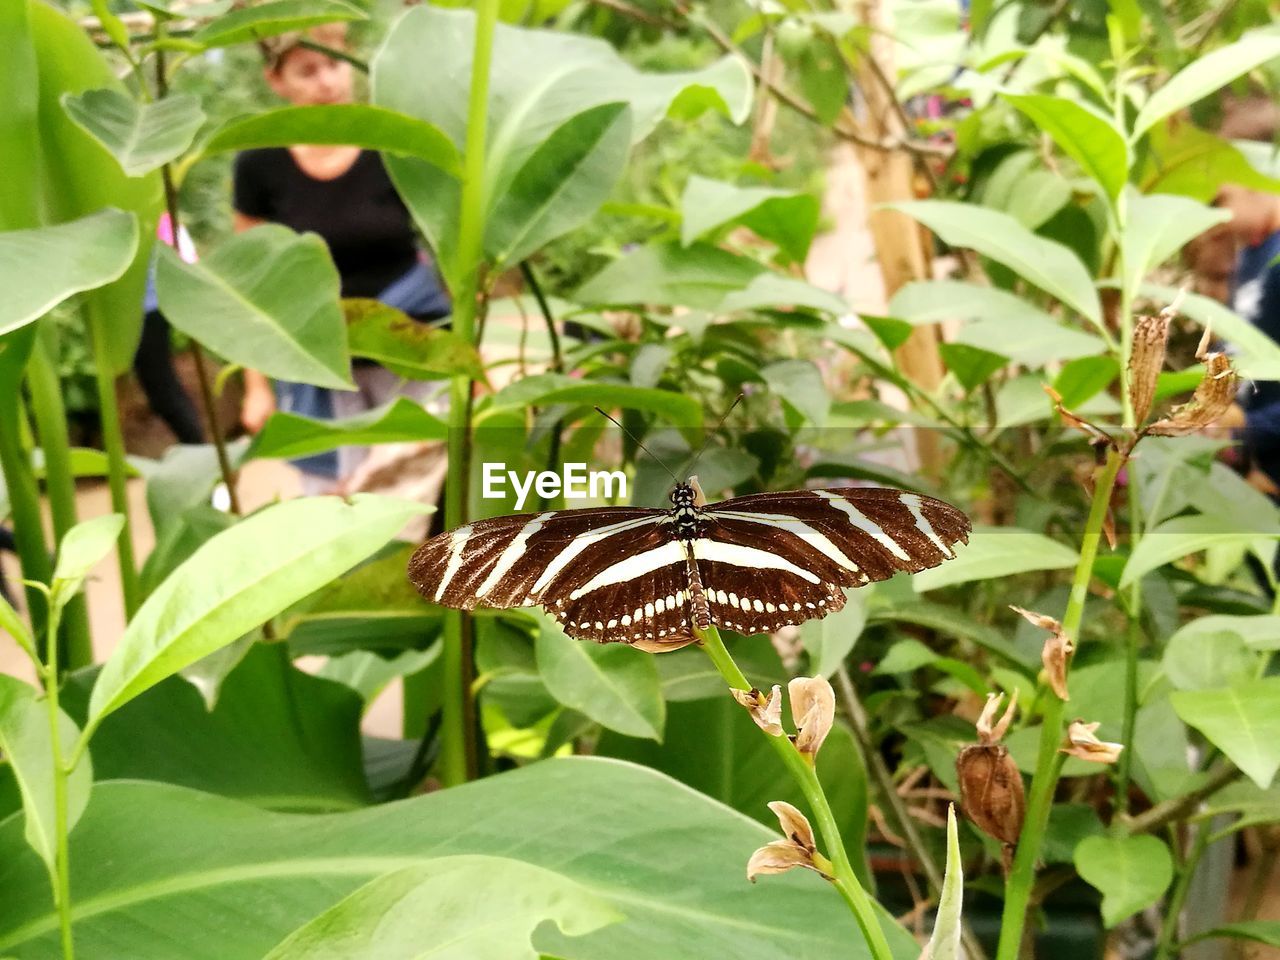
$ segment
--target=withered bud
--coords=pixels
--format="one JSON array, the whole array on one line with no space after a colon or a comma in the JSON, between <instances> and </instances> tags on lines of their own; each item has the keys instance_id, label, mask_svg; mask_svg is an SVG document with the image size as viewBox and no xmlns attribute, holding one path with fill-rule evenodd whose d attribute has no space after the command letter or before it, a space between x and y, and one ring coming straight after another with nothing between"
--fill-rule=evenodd
<instances>
[{"instance_id":1,"label":"withered bud","mask_svg":"<svg viewBox=\"0 0 1280 960\"><path fill-rule=\"evenodd\" d=\"M1122 744L1101 741L1095 734L1101 722L1086 723L1079 718L1068 725L1066 744L1062 749L1063 753L1087 761L1107 764L1116 762L1124 748Z\"/></svg>"},{"instance_id":2,"label":"withered bud","mask_svg":"<svg viewBox=\"0 0 1280 960\"><path fill-rule=\"evenodd\" d=\"M796 749L812 764L834 721L835 703L834 692L830 684L825 678L819 676L810 678L793 678L788 685L792 714L798 731L794 741Z\"/></svg>"},{"instance_id":3,"label":"withered bud","mask_svg":"<svg viewBox=\"0 0 1280 960\"><path fill-rule=\"evenodd\" d=\"M767 804L777 817L786 839L773 841L756 850L752 855L747 866L747 877L752 883L759 875L783 873L797 867L811 869L830 880L833 876L827 871L828 863L817 851L812 829L806 817L794 806L784 801L774 801Z\"/></svg>"},{"instance_id":4,"label":"withered bud","mask_svg":"<svg viewBox=\"0 0 1280 960\"><path fill-rule=\"evenodd\" d=\"M1132 345L1128 367L1129 390L1136 423L1142 425L1150 412L1156 389L1158 377L1164 366L1170 319L1163 311L1160 315L1139 317L1134 326Z\"/></svg>"},{"instance_id":5,"label":"withered bud","mask_svg":"<svg viewBox=\"0 0 1280 960\"><path fill-rule=\"evenodd\" d=\"M1174 409L1169 416L1153 423L1146 429L1149 434L1164 436L1182 436L1197 432L1212 424L1223 416L1235 400L1237 389L1237 377L1226 354L1213 352L1204 358L1206 368L1204 378L1197 387L1191 400Z\"/></svg>"},{"instance_id":6,"label":"withered bud","mask_svg":"<svg viewBox=\"0 0 1280 960\"><path fill-rule=\"evenodd\" d=\"M1009 705L997 722L996 718L1004 693L988 694L984 708L975 726L982 744L987 745L995 744L1002 740L1012 722L1016 709L1018 692L1015 688Z\"/></svg>"},{"instance_id":7,"label":"withered bud","mask_svg":"<svg viewBox=\"0 0 1280 960\"><path fill-rule=\"evenodd\" d=\"M1088 435L1091 443L1101 443L1114 444L1113 440L1109 434L1100 427L1078 416L1064 406L1061 395L1048 384L1042 384L1043 389L1049 396L1053 402L1055 409L1066 425L1077 428Z\"/></svg>"},{"instance_id":8,"label":"withered bud","mask_svg":"<svg viewBox=\"0 0 1280 960\"><path fill-rule=\"evenodd\" d=\"M1061 629L1060 622L1053 618L1046 615L1024 609L1015 605L1009 605L1009 608L1020 615L1033 625L1043 629L1056 632Z\"/></svg>"},{"instance_id":9,"label":"withered bud","mask_svg":"<svg viewBox=\"0 0 1280 960\"><path fill-rule=\"evenodd\" d=\"M782 736L784 732L781 723L781 690L779 685L774 685L770 694L766 696L763 692L755 688L748 691L732 688L730 692L736 701L747 709L755 723L766 732L773 736Z\"/></svg>"},{"instance_id":10,"label":"withered bud","mask_svg":"<svg viewBox=\"0 0 1280 960\"><path fill-rule=\"evenodd\" d=\"M957 758L956 765L960 791L960 802L963 812L980 830L1003 844L1006 873L1022 830L1025 814L1025 794L1021 773L1006 747L998 743L981 743L964 747Z\"/></svg>"},{"instance_id":11,"label":"withered bud","mask_svg":"<svg viewBox=\"0 0 1280 960\"><path fill-rule=\"evenodd\" d=\"M1067 687L1067 666L1075 648L1072 642L1063 631L1061 624L1056 619L1011 605L1012 609L1033 624L1052 633L1042 648L1042 660L1049 686L1060 699L1066 702L1069 698Z\"/></svg>"}]
</instances>

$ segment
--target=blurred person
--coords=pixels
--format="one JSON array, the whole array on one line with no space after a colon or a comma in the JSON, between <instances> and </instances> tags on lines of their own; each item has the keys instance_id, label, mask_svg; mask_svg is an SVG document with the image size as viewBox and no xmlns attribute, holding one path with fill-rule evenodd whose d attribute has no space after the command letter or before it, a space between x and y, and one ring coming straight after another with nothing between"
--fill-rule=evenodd
<instances>
[{"instance_id":1,"label":"blurred person","mask_svg":"<svg viewBox=\"0 0 1280 960\"><path fill-rule=\"evenodd\" d=\"M236 158L233 182L234 227L239 232L265 222L281 224L299 232L315 232L326 242L340 278L342 297L375 298L419 320L439 319L450 313L450 302L426 253L419 247L410 215L393 186L378 153L351 146L297 145L244 151ZM248 431L257 432L276 408L317 418L347 417L376 407L403 393L421 397L430 386L406 381L369 360L353 360L354 391L332 391L306 384L278 382L274 391L266 376L246 369L241 422ZM345 25L336 24L262 40L265 80L276 94L296 107L350 103L353 97L352 64L302 44L307 39L339 53L346 49ZM347 447L294 462L304 475L304 493L327 492L349 477L367 454L367 447Z\"/></svg>"}]
</instances>

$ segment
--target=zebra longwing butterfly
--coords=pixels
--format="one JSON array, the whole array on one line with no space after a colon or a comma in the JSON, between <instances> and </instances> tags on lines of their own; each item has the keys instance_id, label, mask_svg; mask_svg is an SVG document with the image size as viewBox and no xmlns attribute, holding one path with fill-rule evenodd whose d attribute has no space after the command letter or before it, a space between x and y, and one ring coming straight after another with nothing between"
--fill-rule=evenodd
<instances>
[{"instance_id":1,"label":"zebra longwing butterfly","mask_svg":"<svg viewBox=\"0 0 1280 960\"><path fill-rule=\"evenodd\" d=\"M654 651L674 650L695 641L693 630L714 624L744 634L764 633L826 615L845 606L845 589L889 578L898 571L917 572L952 558L955 543L967 540L971 525L963 513L940 500L888 488L838 488L753 494L707 505L695 479L674 485L669 510L616 507L578 509L498 517L470 523L426 540L409 560L409 578L429 601L456 608L543 606L571 637L601 642L620 641Z\"/></svg>"}]
</instances>

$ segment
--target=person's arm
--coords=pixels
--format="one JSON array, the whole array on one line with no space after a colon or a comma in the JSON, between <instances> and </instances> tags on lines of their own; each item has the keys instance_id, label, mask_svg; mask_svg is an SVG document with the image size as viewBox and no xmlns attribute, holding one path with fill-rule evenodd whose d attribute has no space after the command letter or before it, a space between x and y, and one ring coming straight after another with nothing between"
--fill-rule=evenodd
<instances>
[{"instance_id":1,"label":"person's arm","mask_svg":"<svg viewBox=\"0 0 1280 960\"><path fill-rule=\"evenodd\" d=\"M255 434L260 431L269 417L276 409L275 395L269 379L258 371L246 368L243 372L244 380L244 394L240 414L240 421L245 430ZM238 211L233 211L233 230L239 233L266 222L262 219L249 216Z\"/></svg>"}]
</instances>

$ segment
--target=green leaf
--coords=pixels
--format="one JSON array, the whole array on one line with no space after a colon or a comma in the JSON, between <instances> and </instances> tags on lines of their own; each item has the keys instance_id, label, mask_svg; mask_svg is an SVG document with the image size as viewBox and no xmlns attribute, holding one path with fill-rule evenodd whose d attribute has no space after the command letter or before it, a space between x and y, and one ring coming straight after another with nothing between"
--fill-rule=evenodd
<instances>
[{"instance_id":1,"label":"green leaf","mask_svg":"<svg viewBox=\"0 0 1280 960\"><path fill-rule=\"evenodd\" d=\"M496 197L486 222L485 248L495 268L515 263L588 220L612 192L625 167L631 140L631 111L626 103L608 103L588 109L564 122L550 134L525 161L500 196Z\"/></svg>"},{"instance_id":2,"label":"green leaf","mask_svg":"<svg viewBox=\"0 0 1280 960\"><path fill-rule=\"evenodd\" d=\"M332 497L305 498L272 505L212 538L162 583L131 620L114 652L102 668L90 702L87 725L94 728L105 716L162 679L240 637L382 547L412 518L427 511L425 506L367 494L344 500Z\"/></svg>"},{"instance_id":3,"label":"green leaf","mask_svg":"<svg viewBox=\"0 0 1280 960\"><path fill-rule=\"evenodd\" d=\"M349 348L352 356L371 359L402 377L415 380L442 380L464 373L478 380L484 379L484 368L477 350L455 332L415 320L400 311L371 299L343 299L342 304L346 318Z\"/></svg>"},{"instance_id":4,"label":"green leaf","mask_svg":"<svg viewBox=\"0 0 1280 960\"><path fill-rule=\"evenodd\" d=\"M493 396L492 405L485 412L524 407L565 403L651 411L680 426L699 426L702 419L702 406L694 397L674 391L639 387L630 384L583 380L559 374L537 374L516 380Z\"/></svg>"},{"instance_id":5,"label":"green leaf","mask_svg":"<svg viewBox=\"0 0 1280 960\"><path fill-rule=\"evenodd\" d=\"M1240 529L1225 521L1223 517L1198 514L1189 516L1179 516L1162 522L1143 536L1131 553L1124 567L1119 586L1123 588L1135 583L1148 573L1166 564L1196 552L1220 545L1247 544L1260 538L1275 537L1279 532L1276 519L1259 517L1254 529Z\"/></svg>"},{"instance_id":6,"label":"green leaf","mask_svg":"<svg viewBox=\"0 0 1280 960\"><path fill-rule=\"evenodd\" d=\"M991 377L994 373L1007 365L1009 358L999 353L961 343L940 343L939 351L948 371L953 374L966 391L972 391Z\"/></svg>"},{"instance_id":7,"label":"green leaf","mask_svg":"<svg viewBox=\"0 0 1280 960\"><path fill-rule=\"evenodd\" d=\"M375 879L299 929L267 955L266 960L412 960L428 956L442 960L539 960L541 954L530 941L541 924L551 919L565 936L577 937L623 919L616 909L585 887L559 873L516 860L485 856L443 857Z\"/></svg>"},{"instance_id":8,"label":"green leaf","mask_svg":"<svg viewBox=\"0 0 1280 960\"><path fill-rule=\"evenodd\" d=\"M228 360L273 377L340 389L352 387L345 328L338 300L339 278L324 242L317 234L297 234L285 227L271 224L255 227L222 243L209 255L192 264L184 263L172 249L160 247L155 281L161 309L173 325Z\"/></svg>"},{"instance_id":9,"label":"green leaf","mask_svg":"<svg viewBox=\"0 0 1280 960\"><path fill-rule=\"evenodd\" d=\"M1144 192L1183 195L1202 202L1212 202L1223 183L1236 183L1254 190L1280 192L1280 180L1255 166L1250 160L1244 144L1227 141L1190 123L1159 125L1149 131L1147 140L1149 159L1139 179ZM1270 144L1253 144L1270 151Z\"/></svg>"},{"instance_id":10,"label":"green leaf","mask_svg":"<svg viewBox=\"0 0 1280 960\"><path fill-rule=\"evenodd\" d=\"M415 442L444 439L448 433L445 423L425 410L420 404L406 397L398 397L390 403L351 417L333 420L317 419L280 411L273 413L249 447L248 458L295 458L336 449L343 446L401 442Z\"/></svg>"},{"instance_id":11,"label":"green leaf","mask_svg":"<svg viewBox=\"0 0 1280 960\"><path fill-rule=\"evenodd\" d=\"M742 872L752 850L777 837L776 831L751 821L651 770L611 760L574 758L549 760L459 787L346 814L272 814L241 803L166 785L121 782L98 784L92 804L71 840L76 939L87 960L126 956L134 960L172 960L174 943L181 943L184 960L247 960L261 957L289 933L374 878L444 856L471 854L510 857L560 873L609 903L626 918L583 937L566 937L548 926L536 933L536 949L562 960L635 960L639 958L733 957L737 960L819 960L834 956L863 960L869 956L856 923L840 897L817 876L795 872L752 887ZM50 901L44 865L24 848L20 818L0 824L0 862L5 863L5 909L0 912L0 954L57 955L57 917ZM905 931L879 911L897 960L917 960L919 948ZM643 855L636 853L636 837L644 837ZM228 917L251 917L252 922L228 922Z\"/></svg>"},{"instance_id":12,"label":"green leaf","mask_svg":"<svg viewBox=\"0 0 1280 960\"><path fill-rule=\"evenodd\" d=\"M959 960L961 953L963 892L964 883L963 869L954 804L948 806L947 823L947 849L945 873L938 904L934 928L924 954L929 960Z\"/></svg>"},{"instance_id":13,"label":"green leaf","mask_svg":"<svg viewBox=\"0 0 1280 960\"><path fill-rule=\"evenodd\" d=\"M665 723L666 708L653 655L620 643L597 644L570 639L554 623L544 622L538 633L536 647L538 670L548 690L557 700L608 728L630 736L661 740Z\"/></svg>"},{"instance_id":14,"label":"green leaf","mask_svg":"<svg viewBox=\"0 0 1280 960\"><path fill-rule=\"evenodd\" d=\"M52 871L55 861L57 840L55 827L54 760L48 703L38 698L33 688L11 676L0 674L0 748L13 770L23 802L26 841ZM76 825L88 802L93 770L86 754L67 778L67 832ZM58 727L63 759L67 757L81 732L65 714L59 711Z\"/></svg>"},{"instance_id":15,"label":"green leaf","mask_svg":"<svg viewBox=\"0 0 1280 960\"><path fill-rule=\"evenodd\" d=\"M1084 172L1098 183L1113 201L1118 198L1127 180L1131 157L1124 136L1111 119L1084 102L1049 95L1001 93L1003 97L1031 120L1036 129L1048 134L1060 148L1077 163Z\"/></svg>"},{"instance_id":16,"label":"green leaf","mask_svg":"<svg viewBox=\"0 0 1280 960\"><path fill-rule=\"evenodd\" d=\"M727 296L744 288L753 280L765 272L765 268L755 261L706 244L696 244L686 247L678 243L648 245L625 255L607 266L581 286L572 297L578 302L587 305L651 304L658 306L683 306L711 311L716 311Z\"/></svg>"},{"instance_id":17,"label":"green leaf","mask_svg":"<svg viewBox=\"0 0 1280 960\"><path fill-rule=\"evenodd\" d=\"M209 153L301 144L349 145L424 161L451 175L461 176L461 163L457 148L445 134L432 124L412 116L382 107L365 104L329 104L278 108L231 120L221 126L202 147L202 152Z\"/></svg>"},{"instance_id":18,"label":"green leaf","mask_svg":"<svg viewBox=\"0 0 1280 960\"><path fill-rule=\"evenodd\" d=\"M811 362L803 360L780 360L763 367L760 373L770 391L813 426L820 427L825 425L831 404L831 397L823 381L821 371Z\"/></svg>"},{"instance_id":19,"label":"green leaf","mask_svg":"<svg viewBox=\"0 0 1280 960\"><path fill-rule=\"evenodd\" d=\"M1212 690L1184 690L1171 693L1170 698L1180 718L1204 735L1261 788L1267 789L1280 765L1280 676L1239 683L1235 687Z\"/></svg>"},{"instance_id":20,"label":"green leaf","mask_svg":"<svg viewBox=\"0 0 1280 960\"><path fill-rule=\"evenodd\" d=\"M682 243L687 246L711 232L728 225L741 223L763 238L774 242L792 261L803 262L818 225L820 206L816 198L810 194L765 187L742 187L694 175L689 178L681 199L682 224L681 231Z\"/></svg>"},{"instance_id":21,"label":"green leaf","mask_svg":"<svg viewBox=\"0 0 1280 960\"><path fill-rule=\"evenodd\" d=\"M92 568L113 549L125 524L125 517L120 514L108 514L77 524L66 533L59 545L57 560L53 576L53 588L56 602L65 603L79 590L81 584Z\"/></svg>"},{"instance_id":22,"label":"green leaf","mask_svg":"<svg viewBox=\"0 0 1280 960\"><path fill-rule=\"evenodd\" d=\"M159 100L144 102L116 89L108 88L85 91L78 95L65 94L62 99L64 108L73 121L102 144L112 155L126 174L132 177L150 173L182 155L190 146L205 117L198 98L189 94L174 94Z\"/></svg>"},{"instance_id":23,"label":"green leaf","mask_svg":"<svg viewBox=\"0 0 1280 960\"><path fill-rule=\"evenodd\" d=\"M925 200L889 205L923 223L950 245L971 248L1007 266L1026 281L1052 295L1095 324L1101 324L1101 310L1096 290L1084 265L1068 248L1033 233L1009 215L970 204L953 201Z\"/></svg>"},{"instance_id":24,"label":"green leaf","mask_svg":"<svg viewBox=\"0 0 1280 960\"><path fill-rule=\"evenodd\" d=\"M764 272L753 278L740 289L726 293L715 312L724 313L772 308L780 308L787 311L802 307L815 311L829 313L839 317L850 313L849 304L840 296L793 277L784 276L773 272Z\"/></svg>"},{"instance_id":25,"label":"green leaf","mask_svg":"<svg viewBox=\"0 0 1280 960\"><path fill-rule=\"evenodd\" d=\"M1240 921L1221 925L1197 934L1183 942L1184 946L1206 939L1223 938L1242 939L1280 948L1280 921L1270 920L1255 920L1253 921Z\"/></svg>"},{"instance_id":26,"label":"green leaf","mask_svg":"<svg viewBox=\"0 0 1280 960\"><path fill-rule=\"evenodd\" d=\"M1075 850L1074 863L1082 878L1103 893L1102 914L1106 928L1113 928L1126 918L1158 901L1173 880L1173 862L1166 845L1158 838L1148 835L1123 837L1091 836L1082 841Z\"/></svg>"},{"instance_id":27,"label":"green leaf","mask_svg":"<svg viewBox=\"0 0 1280 960\"><path fill-rule=\"evenodd\" d=\"M1063 405L1069 409L1077 409L1110 385L1119 373L1119 362L1111 355L1078 358L1067 362L1054 380L1053 386L1062 398Z\"/></svg>"},{"instance_id":28,"label":"green leaf","mask_svg":"<svg viewBox=\"0 0 1280 960\"><path fill-rule=\"evenodd\" d=\"M194 34L193 39L205 47L218 47L253 41L275 35L305 29L329 22L363 20L367 15L357 7L340 0L275 0L267 3L235 9L212 20Z\"/></svg>"},{"instance_id":29,"label":"green leaf","mask_svg":"<svg viewBox=\"0 0 1280 960\"><path fill-rule=\"evenodd\" d=\"M0 304L0 336L35 320L75 293L99 287L121 277L132 263L138 244L138 226L134 214L112 209L107 209L67 223L41 228L0 232L0 285L6 292Z\"/></svg>"},{"instance_id":30,"label":"green leaf","mask_svg":"<svg viewBox=\"0 0 1280 960\"><path fill-rule=\"evenodd\" d=\"M1023 572L1072 568L1078 562L1078 555L1075 550L1041 534L1015 528L975 526L967 545L956 544L956 557L938 567L915 574L912 579L916 592L923 592L970 581L1000 578Z\"/></svg>"},{"instance_id":31,"label":"green leaf","mask_svg":"<svg viewBox=\"0 0 1280 960\"><path fill-rule=\"evenodd\" d=\"M854 648L866 625L868 596L865 590L848 593L847 601L842 609L821 619L811 620L800 626L800 639L809 657L809 670L812 675L829 677L840 667Z\"/></svg>"},{"instance_id":32,"label":"green leaf","mask_svg":"<svg viewBox=\"0 0 1280 960\"><path fill-rule=\"evenodd\" d=\"M1270 617L1251 618L1247 617L1209 616L1192 621L1176 631L1167 641L1162 658L1164 672L1174 687L1181 690L1196 690L1230 686L1256 676L1258 655L1249 650L1244 636L1229 626L1232 622L1256 619L1273 621L1272 630L1280 618Z\"/></svg>"},{"instance_id":33,"label":"green leaf","mask_svg":"<svg viewBox=\"0 0 1280 960\"><path fill-rule=\"evenodd\" d=\"M1136 140L1161 119L1214 93L1244 74L1263 64L1280 57L1280 36L1255 35L1217 49L1196 59L1156 89L1138 112L1133 125L1132 138Z\"/></svg>"},{"instance_id":34,"label":"green leaf","mask_svg":"<svg viewBox=\"0 0 1280 960\"><path fill-rule=\"evenodd\" d=\"M1189 241L1217 224L1231 219L1229 211L1215 209L1187 198L1170 195L1142 195L1134 191L1127 198L1127 217L1122 236L1123 260L1126 286L1131 298L1136 295L1147 273L1181 250Z\"/></svg>"},{"instance_id":35,"label":"green leaf","mask_svg":"<svg viewBox=\"0 0 1280 960\"><path fill-rule=\"evenodd\" d=\"M231 797L269 809L308 812L342 810L366 805L371 800L364 776L359 729L362 701L353 691L333 682L314 677L292 666L282 645L255 643L222 680L214 707L208 708L201 690L178 675L162 681L107 717L92 736L93 769L98 780L135 779L165 782ZM85 720L96 668L73 673L65 689L66 710L73 719Z\"/></svg>"}]
</instances>

